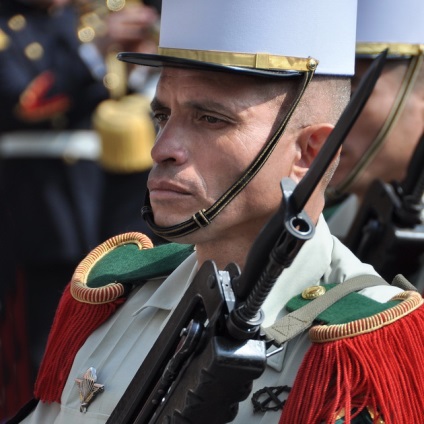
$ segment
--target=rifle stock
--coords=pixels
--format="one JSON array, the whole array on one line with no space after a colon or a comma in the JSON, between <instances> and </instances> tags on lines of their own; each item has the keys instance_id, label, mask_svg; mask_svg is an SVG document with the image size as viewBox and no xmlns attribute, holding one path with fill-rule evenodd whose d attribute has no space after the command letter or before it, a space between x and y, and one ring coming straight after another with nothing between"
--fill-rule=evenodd
<instances>
[{"instance_id":1,"label":"rifle stock","mask_svg":"<svg viewBox=\"0 0 424 424\"><path fill-rule=\"evenodd\" d=\"M310 196L319 183L330 163L366 102L380 74L386 58L387 51L376 59L361 82L350 102L309 171L298 185L288 178L281 180L282 199L280 208L265 226L255 241L247 257L247 262L242 275L236 264L230 263L223 271L219 271L213 261L207 261L201 267L176 308L106 424L166 423L180 424L218 424L232 421L237 414L238 404L249 395L253 381L263 373L266 363L266 344L260 333L262 314L261 307L279 275L292 263L303 243L314 235L314 226L303 209Z\"/></svg>"}]
</instances>

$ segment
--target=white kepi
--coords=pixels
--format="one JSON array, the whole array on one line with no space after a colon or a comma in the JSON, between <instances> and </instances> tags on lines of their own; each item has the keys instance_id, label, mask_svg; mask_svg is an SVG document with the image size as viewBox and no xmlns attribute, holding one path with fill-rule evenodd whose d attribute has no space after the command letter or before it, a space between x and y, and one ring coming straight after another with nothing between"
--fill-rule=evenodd
<instances>
[{"instance_id":1,"label":"white kepi","mask_svg":"<svg viewBox=\"0 0 424 424\"><path fill-rule=\"evenodd\" d=\"M122 53L118 56L122 61L151 66L184 66L208 68L277 76L296 74L311 70L319 61L315 74L353 75L356 27L357 0L264 0L163 0L162 7L159 48L157 56L140 53Z\"/></svg>"},{"instance_id":2,"label":"white kepi","mask_svg":"<svg viewBox=\"0 0 424 424\"><path fill-rule=\"evenodd\" d=\"M387 48L389 49L389 57L406 57L423 54L424 50L424 0L358 0L357 37L357 53L363 55L375 55Z\"/></svg>"}]
</instances>

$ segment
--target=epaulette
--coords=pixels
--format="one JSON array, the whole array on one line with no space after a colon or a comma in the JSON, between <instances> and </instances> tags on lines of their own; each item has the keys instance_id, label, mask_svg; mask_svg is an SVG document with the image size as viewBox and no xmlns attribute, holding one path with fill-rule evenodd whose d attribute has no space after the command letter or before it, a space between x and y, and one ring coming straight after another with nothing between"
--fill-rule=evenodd
<instances>
[{"instance_id":1,"label":"epaulette","mask_svg":"<svg viewBox=\"0 0 424 424\"><path fill-rule=\"evenodd\" d=\"M76 269L70 283L66 287L59 303L49 336L44 357L40 367L35 386L35 397L45 402L60 402L61 395L76 354L89 336L93 332L115 312L118 307L124 303L131 288L141 284L152 278L165 277L174 271L194 250L194 246L169 243L154 247L148 237L143 234L132 232L113 237L92 250Z\"/></svg>"},{"instance_id":2,"label":"epaulette","mask_svg":"<svg viewBox=\"0 0 424 424\"><path fill-rule=\"evenodd\" d=\"M319 313L309 331L309 337L313 343L305 356L300 367L280 420L280 424L297 424L311 422L336 422L350 423L366 410L376 423L424 422L424 410L422 400L424 389L424 372L422 366L424 351L423 335L424 327L424 302L422 297L417 291L404 291L383 304L356 292L350 293ZM285 307L290 311L297 311L314 300L303 293L291 299ZM339 285L322 285L322 291L330 290Z\"/></svg>"},{"instance_id":3,"label":"epaulette","mask_svg":"<svg viewBox=\"0 0 424 424\"><path fill-rule=\"evenodd\" d=\"M133 232L119 235L107 240L89 253L76 269L71 281L71 293L73 297L81 302L96 304L112 302L125 294L132 286L142 284L149 279L168 276L172 272L193 252L193 246L174 243L169 243L153 247L151 240L144 234Z\"/></svg>"},{"instance_id":4,"label":"epaulette","mask_svg":"<svg viewBox=\"0 0 424 424\"><path fill-rule=\"evenodd\" d=\"M346 295L332 304L326 309L317 315L316 323L331 325L344 324L357 320L367 318L384 311L398 304L401 300L396 298L384 303L378 302L370 298L355 291ZM321 293L325 293L339 285L337 284L325 284L317 286L312 286L306 289L301 293L289 300L285 308L290 312L297 310L310 303L320 294L315 292L319 289Z\"/></svg>"}]
</instances>

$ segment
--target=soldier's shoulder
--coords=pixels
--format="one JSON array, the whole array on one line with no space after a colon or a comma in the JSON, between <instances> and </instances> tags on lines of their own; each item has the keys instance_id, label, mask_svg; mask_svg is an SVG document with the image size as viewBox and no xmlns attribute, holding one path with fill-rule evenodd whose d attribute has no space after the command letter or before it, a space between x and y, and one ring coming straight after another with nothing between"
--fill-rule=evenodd
<instances>
[{"instance_id":1,"label":"soldier's shoulder","mask_svg":"<svg viewBox=\"0 0 424 424\"><path fill-rule=\"evenodd\" d=\"M195 250L192 245L172 243L167 243L154 247L148 236L138 232L129 232L112 237L91 251L81 262L74 272L71 283L71 293L76 300L89 303L107 303L123 295L133 287L153 278L166 277L176 269Z\"/></svg>"},{"instance_id":2,"label":"soldier's shoulder","mask_svg":"<svg viewBox=\"0 0 424 424\"><path fill-rule=\"evenodd\" d=\"M310 334L312 339L319 333L321 338L325 334L331 334L330 338L340 338L351 337L360 332L372 332L397 321L423 305L424 301L420 293L413 289L403 290L402 288L387 284L383 285L374 285L366 289L349 292L342 296L336 296L333 301L328 301L326 305L316 314L315 323L318 330L311 329ZM307 288L301 293L294 297L287 303L286 307L289 312L297 311L313 302L317 298L325 295L330 296L333 289L340 286L340 284L325 284ZM341 284L350 284L346 282Z\"/></svg>"}]
</instances>

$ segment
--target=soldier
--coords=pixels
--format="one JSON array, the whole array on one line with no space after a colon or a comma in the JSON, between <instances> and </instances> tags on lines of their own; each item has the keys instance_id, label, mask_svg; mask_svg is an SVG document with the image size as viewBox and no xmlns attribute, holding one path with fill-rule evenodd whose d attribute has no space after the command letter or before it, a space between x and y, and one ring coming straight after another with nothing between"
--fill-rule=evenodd
<instances>
[{"instance_id":1,"label":"soldier","mask_svg":"<svg viewBox=\"0 0 424 424\"><path fill-rule=\"evenodd\" d=\"M22 423L74 423L125 422L125 403L147 384L142 378L134 387L131 382L141 364L152 354L159 360L166 346L154 344L162 330L176 327L184 341L191 328L181 329L172 312L200 277L199 286L205 290L219 285L219 278L203 278L201 272L211 259L221 271L232 261L245 270L252 264L249 252L261 230L281 206L281 180L288 177L299 186L331 133L350 96L350 78L354 63L356 1L269 1L265 4L240 0L169 0L162 3L160 47L157 55L122 53L119 58L132 63L162 67L152 109L159 130L152 152L154 163L148 182L149 196L143 213L154 232L174 242L154 248L143 235L125 234L99 246L80 264L60 303L35 388L36 400L25 411L35 408ZM264 372L254 381L251 397L242 402L238 411L228 407L225 383L199 403L217 400L205 415L189 422L223 422L233 420L237 423L274 423L369 422L423 422L422 343L417 342L423 330L422 296L384 283L370 266L362 263L331 234L321 214L324 206L324 192L338 159L336 155L306 204L305 210L316 227L314 237L304 243L291 266L282 272L263 304L263 329L280 349L270 348ZM353 287L347 280L357 275L376 284L338 302L316 320L331 325L316 325L312 343L305 328L286 342L281 341L282 332L273 323L287 316L286 302L291 309L320 293L325 301L332 292ZM215 375L190 373L190 367L187 372L191 378L213 383ZM230 345L232 340L224 328L215 328ZM199 393L190 391L190 402L197 403ZM200 307L201 326L210 329ZM263 253L253 248L253 258ZM163 388L161 396L168 396L167 388ZM160 397L151 404L162 405ZM196 359L203 354L200 344ZM186 394L181 388L174 394ZM236 374L232 386L241 376Z\"/></svg>"},{"instance_id":2,"label":"soldier","mask_svg":"<svg viewBox=\"0 0 424 424\"><path fill-rule=\"evenodd\" d=\"M403 3L393 0L385 1L384 6L377 0L358 0L358 13L356 63L355 75L353 79L353 90L376 54L388 47L389 59L369 100L357 122L344 143L339 166L330 184L330 189L327 193L328 205L334 204L325 211L332 233L341 239L346 240L359 208L371 184L377 180L387 183L403 182L414 151L424 132L424 73L423 56L424 29L420 22L424 11L424 3L419 0L409 0ZM420 279L416 277L414 283L419 284ZM424 289L424 279L420 284ZM411 255L412 245L408 250ZM381 250L380 255L385 256Z\"/></svg>"}]
</instances>

